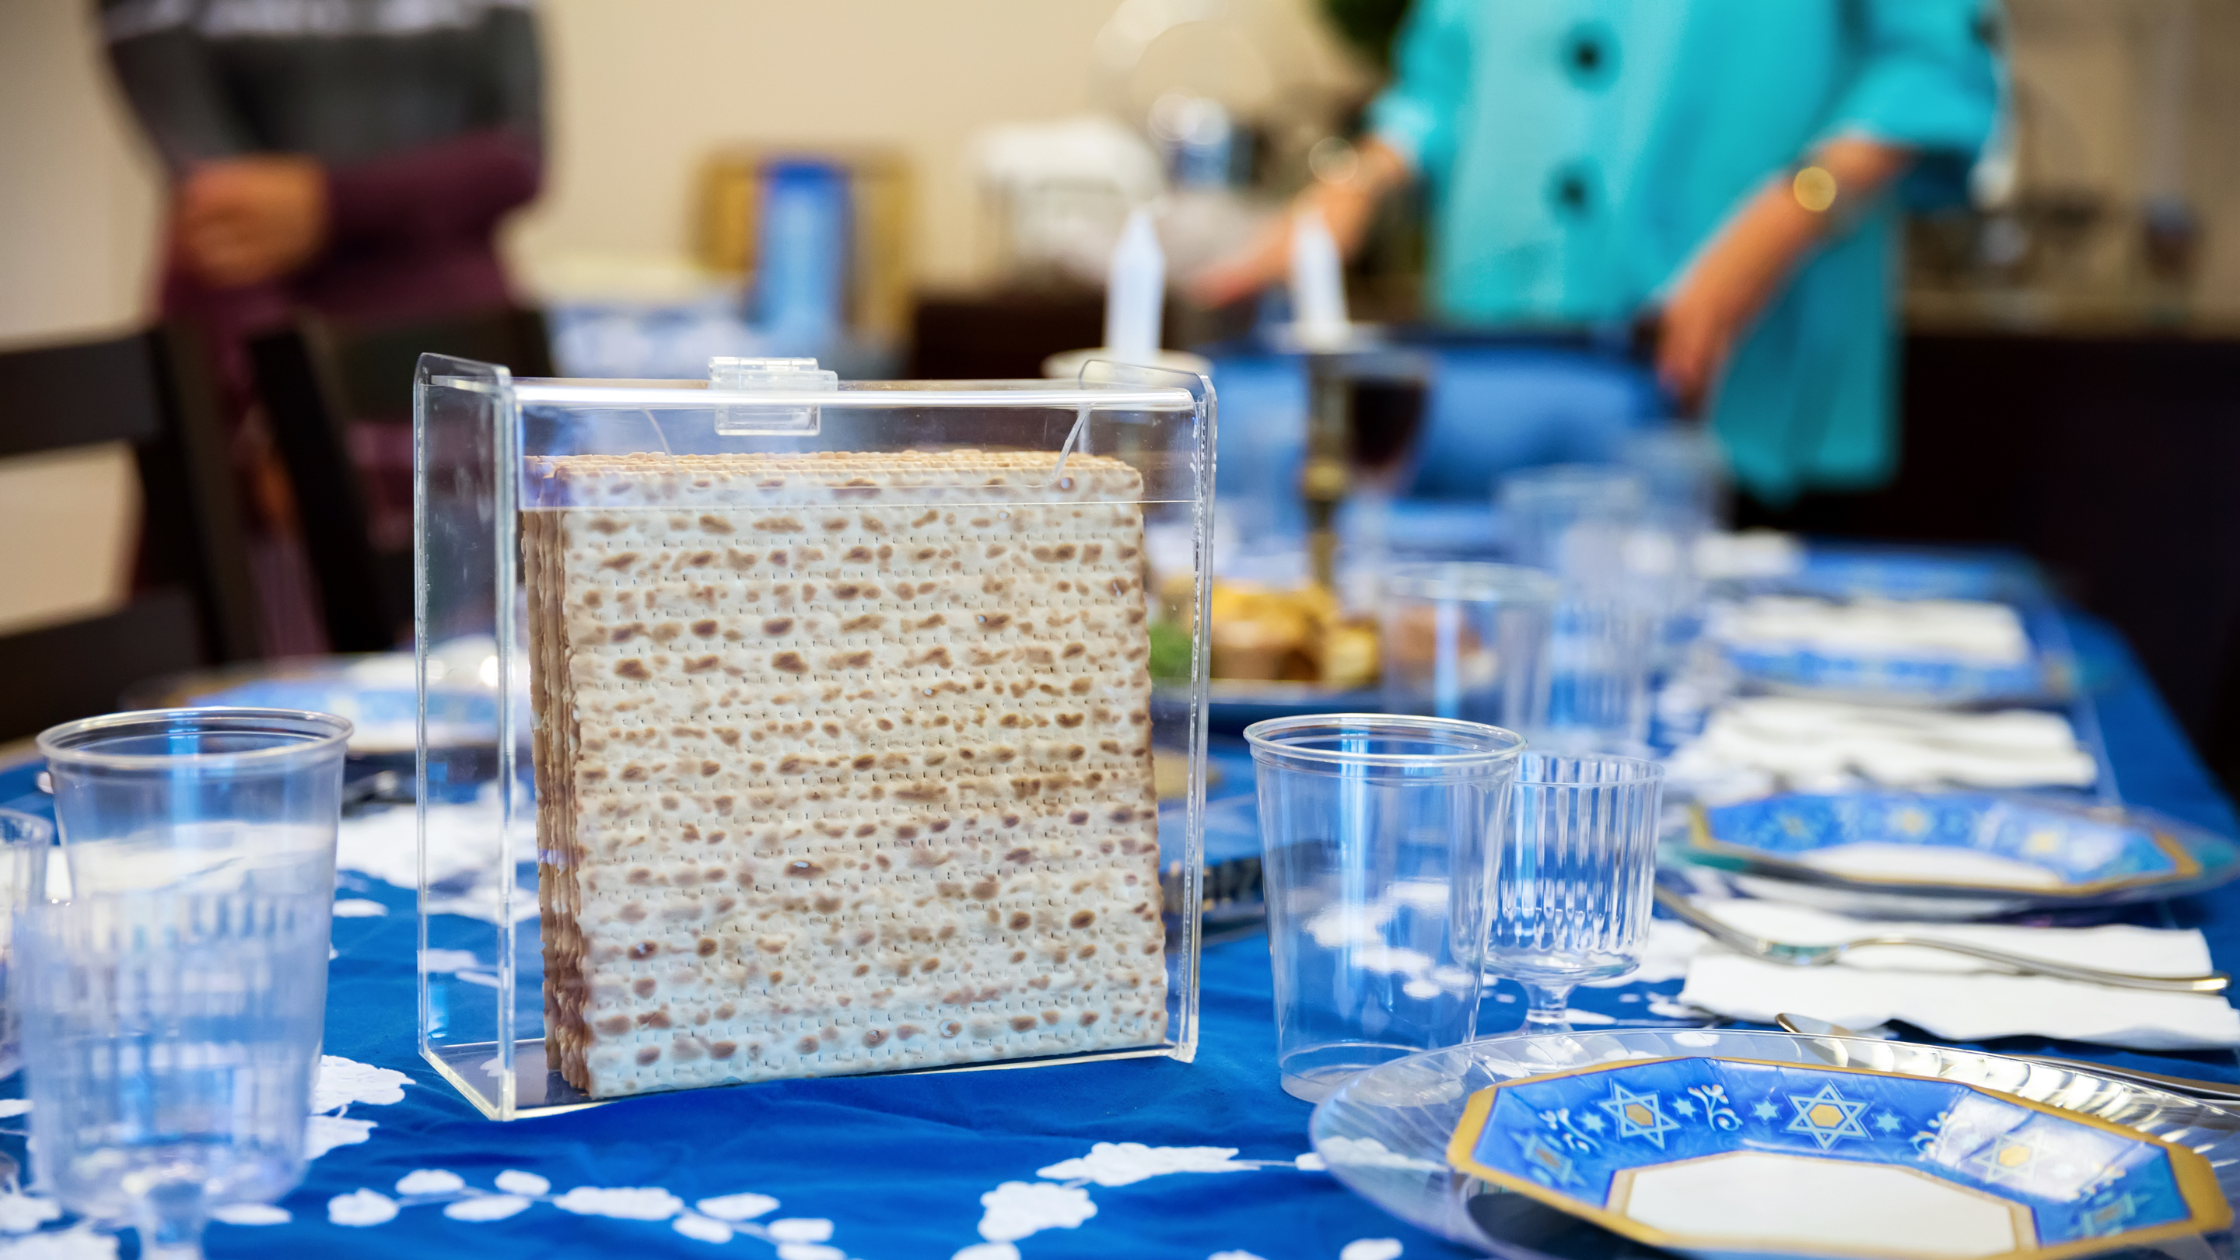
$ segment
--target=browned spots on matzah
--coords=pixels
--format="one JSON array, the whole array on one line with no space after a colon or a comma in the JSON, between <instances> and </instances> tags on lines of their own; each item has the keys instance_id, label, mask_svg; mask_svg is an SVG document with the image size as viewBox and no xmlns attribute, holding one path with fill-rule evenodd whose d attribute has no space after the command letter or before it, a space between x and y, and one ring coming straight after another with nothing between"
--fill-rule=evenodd
<instances>
[{"instance_id":1,"label":"browned spots on matzah","mask_svg":"<svg viewBox=\"0 0 2240 1260\"><path fill-rule=\"evenodd\" d=\"M598 1096L756 1078L847 1073L1158 1044L1167 1034L1158 914L1155 812L1149 774L1139 476L1117 460L1075 455L1054 490L1049 455L960 454L560 458L539 467L560 485L542 499L598 506L527 513L523 556L530 594L546 970L548 1054L572 1083Z\"/></svg>"}]
</instances>

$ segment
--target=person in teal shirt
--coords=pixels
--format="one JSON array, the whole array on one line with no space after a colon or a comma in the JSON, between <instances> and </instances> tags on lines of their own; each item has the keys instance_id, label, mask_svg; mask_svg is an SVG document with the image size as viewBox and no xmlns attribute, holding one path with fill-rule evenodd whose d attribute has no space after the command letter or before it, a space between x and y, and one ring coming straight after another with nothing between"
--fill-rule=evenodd
<instances>
[{"instance_id":1,"label":"person in teal shirt","mask_svg":"<svg viewBox=\"0 0 2240 1260\"><path fill-rule=\"evenodd\" d=\"M1431 297L1445 318L1473 325L1612 323L1654 316L1658 375L1685 407L1706 414L1744 490L1776 507L1807 489L1858 490L1886 481L1896 469L1895 352L1890 308L1899 273L1899 204L1908 173L1964 172L1991 133L2000 100L1987 0L1418 0L1397 38L1395 79L1369 109L1370 132L1350 169L1302 194L1350 249L1382 194L1411 177L1427 179L1435 197ZM1210 304L1236 299L1285 274L1289 219L1249 251L1198 276L1193 293Z\"/></svg>"}]
</instances>

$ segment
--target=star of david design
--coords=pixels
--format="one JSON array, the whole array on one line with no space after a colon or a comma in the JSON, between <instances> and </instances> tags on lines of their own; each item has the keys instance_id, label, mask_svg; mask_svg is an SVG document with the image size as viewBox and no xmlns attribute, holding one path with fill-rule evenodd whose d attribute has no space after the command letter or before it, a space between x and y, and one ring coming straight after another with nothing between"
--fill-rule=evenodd
<instances>
[{"instance_id":1,"label":"star of david design","mask_svg":"<svg viewBox=\"0 0 2240 1260\"><path fill-rule=\"evenodd\" d=\"M1619 1139L1637 1136L1644 1138L1661 1150L1665 1147L1665 1134L1681 1127L1664 1115L1657 1092L1637 1093L1628 1089L1623 1084L1612 1082L1612 1097L1595 1105L1615 1120Z\"/></svg>"},{"instance_id":2,"label":"star of david design","mask_svg":"<svg viewBox=\"0 0 2240 1260\"><path fill-rule=\"evenodd\" d=\"M1538 1132L1527 1132L1519 1137L1521 1153L1527 1165L1554 1185L1567 1185L1576 1179L1573 1161L1557 1144L1549 1142Z\"/></svg>"},{"instance_id":3,"label":"star of david design","mask_svg":"<svg viewBox=\"0 0 2240 1260\"><path fill-rule=\"evenodd\" d=\"M1898 830L1909 836L1919 836L1928 830L1931 821L1924 811L1914 808L1908 808L1899 811L1895 816L1894 821Z\"/></svg>"},{"instance_id":4,"label":"star of david design","mask_svg":"<svg viewBox=\"0 0 2240 1260\"><path fill-rule=\"evenodd\" d=\"M1996 1184L2014 1181L2028 1182L2034 1174L2036 1165L2042 1153L2034 1141L2016 1138L2006 1133L1994 1137L1992 1143L1966 1161L1966 1165L1986 1182Z\"/></svg>"},{"instance_id":5,"label":"star of david design","mask_svg":"<svg viewBox=\"0 0 2240 1260\"><path fill-rule=\"evenodd\" d=\"M1884 1133L1895 1133L1903 1127L1903 1120L1892 1112L1884 1111L1875 1117L1875 1126Z\"/></svg>"},{"instance_id":6,"label":"star of david design","mask_svg":"<svg viewBox=\"0 0 2240 1260\"><path fill-rule=\"evenodd\" d=\"M1809 1134L1821 1150L1827 1150L1837 1141L1845 1137L1869 1138L1859 1119L1870 1103L1845 1099L1831 1082L1824 1084L1818 1092L1809 1096L1789 1095L1788 1099L1798 1114L1785 1128L1786 1132Z\"/></svg>"},{"instance_id":7,"label":"star of david design","mask_svg":"<svg viewBox=\"0 0 2240 1260\"><path fill-rule=\"evenodd\" d=\"M1767 1100L1762 1100L1753 1105L1753 1114L1757 1119L1770 1121L1778 1117L1779 1109L1775 1104Z\"/></svg>"}]
</instances>

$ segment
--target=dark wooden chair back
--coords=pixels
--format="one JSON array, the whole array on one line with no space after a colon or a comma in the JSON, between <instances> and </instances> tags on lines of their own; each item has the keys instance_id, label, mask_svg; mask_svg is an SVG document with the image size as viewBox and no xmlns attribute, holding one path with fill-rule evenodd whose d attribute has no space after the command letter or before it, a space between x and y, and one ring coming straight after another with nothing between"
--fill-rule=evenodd
<instances>
[{"instance_id":1,"label":"dark wooden chair back","mask_svg":"<svg viewBox=\"0 0 2240 1260\"><path fill-rule=\"evenodd\" d=\"M217 392L202 345L184 328L161 328L109 340L0 351L0 457L14 457L117 441L133 445L143 493L143 531L136 589L126 606L112 613L0 636L0 740L20 739L56 723L113 710L129 687L150 677L258 655L258 617ZM41 540L21 537L8 545L38 546Z\"/></svg>"},{"instance_id":2,"label":"dark wooden chair back","mask_svg":"<svg viewBox=\"0 0 2240 1260\"><path fill-rule=\"evenodd\" d=\"M384 651L409 640L412 609L410 507L412 388L418 356L430 351L509 367L518 376L553 375L545 324L537 311L516 309L407 326L364 328L308 319L287 330L258 339L250 347L259 395L293 485L305 548L319 587L320 606L331 648L339 652Z\"/></svg>"}]
</instances>

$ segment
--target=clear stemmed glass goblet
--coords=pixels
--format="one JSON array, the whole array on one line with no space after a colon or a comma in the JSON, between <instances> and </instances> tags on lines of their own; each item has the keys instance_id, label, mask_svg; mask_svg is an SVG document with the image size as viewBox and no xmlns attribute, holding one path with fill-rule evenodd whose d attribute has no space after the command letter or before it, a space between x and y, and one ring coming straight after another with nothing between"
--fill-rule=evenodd
<instances>
[{"instance_id":1,"label":"clear stemmed glass goblet","mask_svg":"<svg viewBox=\"0 0 2240 1260\"><path fill-rule=\"evenodd\" d=\"M1617 756L1565 756L1527 752L1520 758L1507 829L1489 851L1487 973L1520 981L1529 994L1527 1032L1568 1031L1568 998L1577 984L1627 975L1638 967L1651 916L1663 768L1653 762Z\"/></svg>"}]
</instances>

